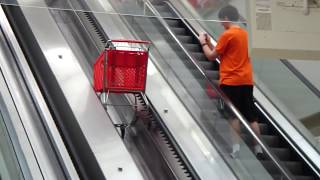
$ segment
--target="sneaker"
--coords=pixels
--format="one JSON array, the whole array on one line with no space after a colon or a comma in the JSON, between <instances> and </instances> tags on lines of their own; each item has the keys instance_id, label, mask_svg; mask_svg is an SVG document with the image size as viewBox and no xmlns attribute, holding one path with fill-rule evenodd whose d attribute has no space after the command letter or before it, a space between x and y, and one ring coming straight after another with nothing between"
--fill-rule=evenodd
<instances>
[{"instance_id":1,"label":"sneaker","mask_svg":"<svg viewBox=\"0 0 320 180\"><path fill-rule=\"evenodd\" d=\"M260 160L266 160L266 158L264 154L264 153L263 153L260 152L256 154L257 159Z\"/></svg>"},{"instance_id":2,"label":"sneaker","mask_svg":"<svg viewBox=\"0 0 320 180\"><path fill-rule=\"evenodd\" d=\"M239 158L240 152L241 151L236 151L231 153L230 154L231 158L235 159Z\"/></svg>"}]
</instances>

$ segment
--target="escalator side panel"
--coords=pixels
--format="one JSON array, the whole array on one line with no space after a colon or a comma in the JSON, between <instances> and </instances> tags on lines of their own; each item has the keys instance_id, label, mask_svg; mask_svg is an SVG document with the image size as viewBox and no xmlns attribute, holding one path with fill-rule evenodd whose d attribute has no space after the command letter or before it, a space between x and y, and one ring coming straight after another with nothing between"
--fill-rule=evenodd
<instances>
[{"instance_id":1,"label":"escalator side panel","mask_svg":"<svg viewBox=\"0 0 320 180\"><path fill-rule=\"evenodd\" d=\"M63 38L51 17L49 12L45 9L34 11L34 9L22 8L23 14L18 8L10 7L11 17L14 17L15 33L18 36L27 56L31 67L36 76L48 103L66 142L69 150L73 156L74 163L77 165L78 171L82 179L129 179L142 179L131 158L114 128L104 111L97 97L93 92L92 88L73 55ZM118 171L118 166L127 171L122 172ZM46 31L43 30L43 24L46 24Z\"/></svg>"},{"instance_id":2,"label":"escalator side panel","mask_svg":"<svg viewBox=\"0 0 320 180\"><path fill-rule=\"evenodd\" d=\"M99 179L103 179L103 176L99 167L95 162L92 152L87 144L84 136L82 133L78 124L71 122L76 122L76 119L67 103L61 90L50 68L46 62L46 58L42 52L40 47L36 41L32 31L19 8L13 7L5 7L7 15L16 21L11 21L13 27L18 38L21 46L25 53L31 68L36 77L39 85L40 83L41 90L45 95L47 103L49 104L50 110L54 116L54 119L60 121L58 126L63 134L65 141L67 142L69 151L73 154L72 158L79 174L82 179L91 179L88 177ZM85 167L86 163L91 165L89 167ZM53 96L55 100L51 99ZM59 104L55 103L59 102Z\"/></svg>"}]
</instances>

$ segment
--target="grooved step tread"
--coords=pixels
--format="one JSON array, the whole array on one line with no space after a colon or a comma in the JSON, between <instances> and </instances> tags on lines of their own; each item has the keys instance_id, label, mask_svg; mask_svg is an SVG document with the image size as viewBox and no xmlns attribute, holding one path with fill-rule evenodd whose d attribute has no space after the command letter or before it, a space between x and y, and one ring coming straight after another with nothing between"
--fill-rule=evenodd
<instances>
[{"instance_id":1,"label":"grooved step tread","mask_svg":"<svg viewBox=\"0 0 320 180\"><path fill-rule=\"evenodd\" d=\"M191 52L191 54L196 60L201 61L208 61L205 55L201 52Z\"/></svg>"},{"instance_id":2,"label":"grooved step tread","mask_svg":"<svg viewBox=\"0 0 320 180\"><path fill-rule=\"evenodd\" d=\"M177 38L183 43L191 43L195 42L194 38L192 36L186 35L178 35Z\"/></svg>"},{"instance_id":3,"label":"grooved step tread","mask_svg":"<svg viewBox=\"0 0 320 180\"><path fill-rule=\"evenodd\" d=\"M176 34L183 35L187 35L187 32L185 28L175 27L170 28L172 29L172 31Z\"/></svg>"},{"instance_id":4,"label":"grooved step tread","mask_svg":"<svg viewBox=\"0 0 320 180\"><path fill-rule=\"evenodd\" d=\"M290 149L286 148L270 148L271 150L280 160L285 161L289 161L291 158L291 153Z\"/></svg>"},{"instance_id":5,"label":"grooved step tread","mask_svg":"<svg viewBox=\"0 0 320 180\"><path fill-rule=\"evenodd\" d=\"M167 19L165 20L167 24L171 27L181 27L181 21L177 19Z\"/></svg>"}]
</instances>

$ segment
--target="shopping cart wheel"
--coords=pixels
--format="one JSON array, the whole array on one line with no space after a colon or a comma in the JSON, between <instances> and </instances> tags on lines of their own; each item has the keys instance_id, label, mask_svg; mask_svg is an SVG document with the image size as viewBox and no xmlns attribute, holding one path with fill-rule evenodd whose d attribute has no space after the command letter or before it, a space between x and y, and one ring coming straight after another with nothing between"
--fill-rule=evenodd
<instances>
[{"instance_id":1,"label":"shopping cart wheel","mask_svg":"<svg viewBox=\"0 0 320 180\"><path fill-rule=\"evenodd\" d=\"M125 131L128 126L128 124L123 124L125 123L121 124L117 124L113 125L117 128L120 128L120 134L122 139L124 139L125 135Z\"/></svg>"}]
</instances>

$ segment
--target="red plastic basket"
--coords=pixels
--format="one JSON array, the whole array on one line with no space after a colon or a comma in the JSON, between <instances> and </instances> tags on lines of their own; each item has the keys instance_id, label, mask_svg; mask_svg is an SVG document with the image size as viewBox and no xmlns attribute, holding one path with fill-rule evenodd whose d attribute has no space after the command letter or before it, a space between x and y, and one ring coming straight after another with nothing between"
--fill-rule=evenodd
<instances>
[{"instance_id":1,"label":"red plastic basket","mask_svg":"<svg viewBox=\"0 0 320 180\"><path fill-rule=\"evenodd\" d=\"M94 65L94 90L97 92L101 92L104 90L109 92L118 93L141 92L145 92L147 70L148 56L148 51L146 50L140 51L142 50L125 50L111 49L107 49L107 60L105 72L106 72L105 76L106 80L105 89L103 87L103 76L105 55L105 51L100 54L96 61Z\"/></svg>"}]
</instances>

